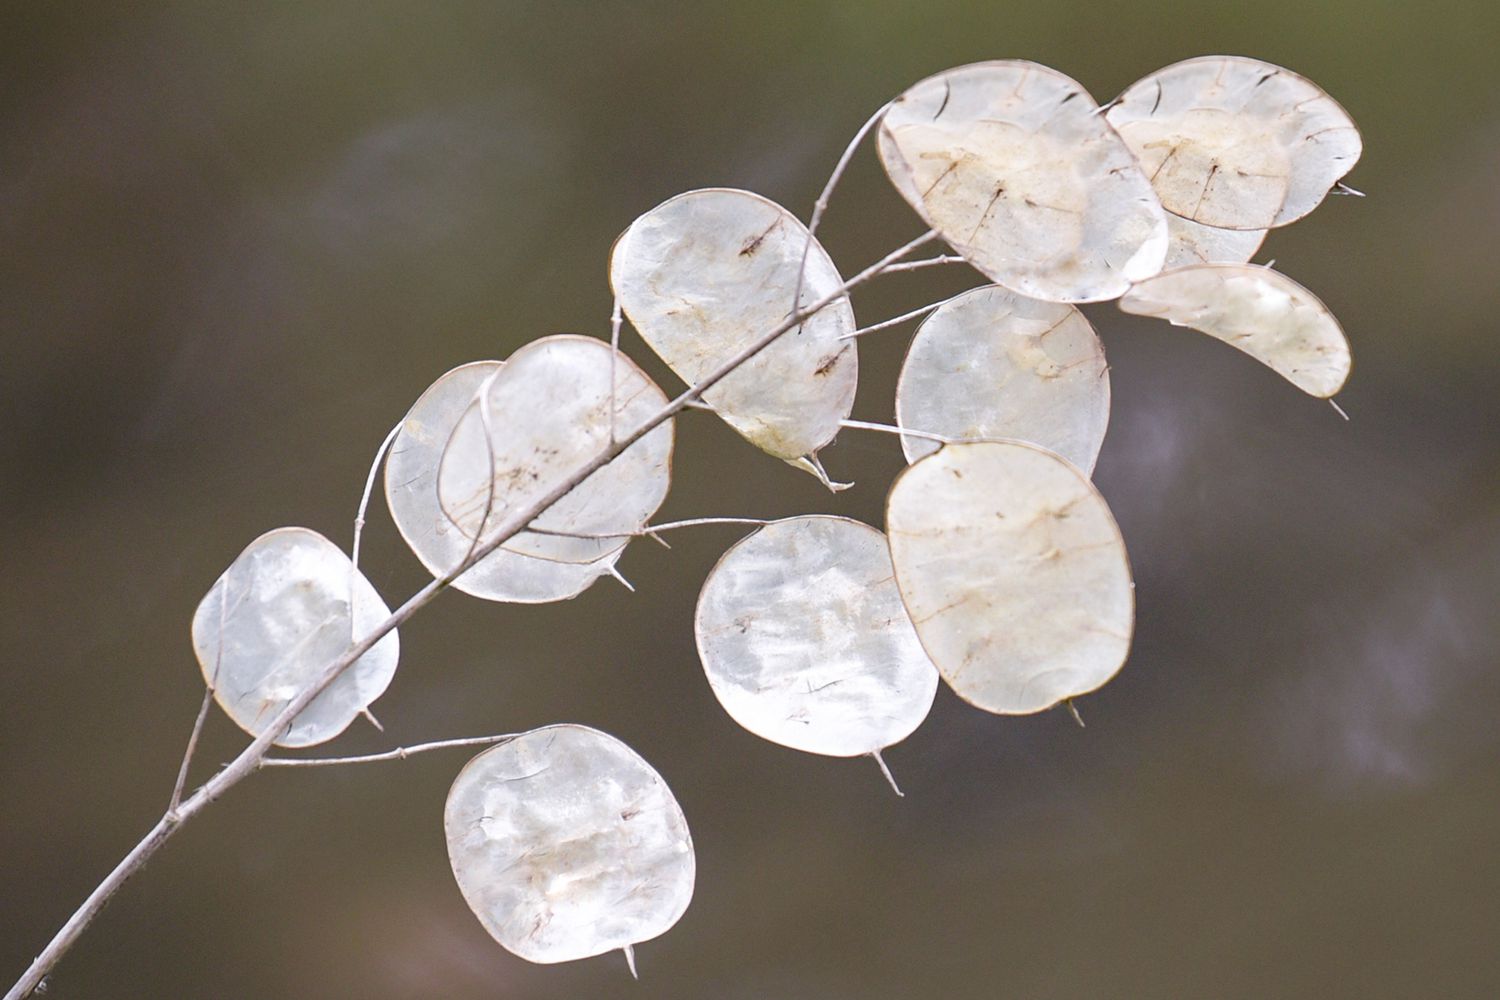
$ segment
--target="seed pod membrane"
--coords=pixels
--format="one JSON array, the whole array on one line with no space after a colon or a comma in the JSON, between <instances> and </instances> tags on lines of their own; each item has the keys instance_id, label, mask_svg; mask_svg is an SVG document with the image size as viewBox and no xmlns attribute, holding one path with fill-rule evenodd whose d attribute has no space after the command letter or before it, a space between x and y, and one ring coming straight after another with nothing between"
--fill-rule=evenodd
<instances>
[{"instance_id":1,"label":"seed pod membrane","mask_svg":"<svg viewBox=\"0 0 1500 1000\"><path fill-rule=\"evenodd\" d=\"M464 536L484 538L506 521L513 512L539 502L610 445L612 403L616 438L627 437L666 406L666 396L629 359L600 340L562 334L534 341L521 348L491 377L481 399L467 409L454 428L438 464L437 495L442 511ZM557 561L591 565L618 551L664 501L669 486L673 431L668 419L562 497L532 522L536 530L519 532L505 543L512 552Z\"/></svg>"},{"instance_id":2,"label":"seed pod membrane","mask_svg":"<svg viewBox=\"0 0 1500 1000\"><path fill-rule=\"evenodd\" d=\"M917 633L941 675L959 696L982 709L1003 714L1028 714L1096 689L1112 678L1126 659L1133 627L1133 590L1121 533L1101 496L1075 467L1048 451L1022 443L949 444L905 469L894 483L887 502L887 526L897 583Z\"/></svg>"},{"instance_id":3,"label":"seed pod membrane","mask_svg":"<svg viewBox=\"0 0 1500 1000\"><path fill-rule=\"evenodd\" d=\"M1087 319L1072 305L1038 301L993 286L971 290L944 303L923 322L912 341L897 384L896 411L900 426L954 438L1010 438L1031 442L1059 453L1087 473L1091 473L1103 441L1109 418L1110 388L1103 347ZM904 435L901 444L909 462L937 450L937 441Z\"/></svg>"},{"instance_id":4,"label":"seed pod membrane","mask_svg":"<svg viewBox=\"0 0 1500 1000\"><path fill-rule=\"evenodd\" d=\"M1176 63L1135 82L1110 108L1106 116L1139 159L1167 211L1206 225L1232 229L1266 229L1288 224L1310 213L1357 162L1363 149L1360 134L1345 110L1316 84L1282 67L1246 57L1207 56Z\"/></svg>"},{"instance_id":5,"label":"seed pod membrane","mask_svg":"<svg viewBox=\"0 0 1500 1000\"><path fill-rule=\"evenodd\" d=\"M442 576L464 561L473 542L443 511L438 499L437 478L441 455L461 417L473 406L480 388L489 377L500 370L502 361L480 361L457 367L436 380L413 405L390 449L385 468L385 491L392 519L413 553L434 576ZM524 540L527 554L504 545L455 581L454 588L486 600L532 603L560 600L575 597L611 568L624 548L618 548L591 562L573 562L561 542L534 533Z\"/></svg>"},{"instance_id":6,"label":"seed pod membrane","mask_svg":"<svg viewBox=\"0 0 1500 1000\"><path fill-rule=\"evenodd\" d=\"M902 740L925 719L937 688L937 674L919 643L895 586L887 543L881 532L857 521L831 516L801 516L769 524L732 546L719 561L702 588L695 618L695 633L702 663L716 697L736 722L765 739L803 751L838 756L873 753Z\"/></svg>"},{"instance_id":7,"label":"seed pod membrane","mask_svg":"<svg viewBox=\"0 0 1500 1000\"><path fill-rule=\"evenodd\" d=\"M363 638L392 613L375 590L336 545L310 529L290 527L270 531L253 541L221 575L198 606L191 626L194 650L207 683L220 706L238 726L258 737L278 713L358 640ZM396 669L400 643L394 629L344 671L296 717L276 745L299 748L327 741L342 732L354 718L385 691Z\"/></svg>"},{"instance_id":8,"label":"seed pod membrane","mask_svg":"<svg viewBox=\"0 0 1500 1000\"><path fill-rule=\"evenodd\" d=\"M883 118L878 135L879 155L894 186L943 239L995 282L1021 294L1048 301L1085 302L1117 298L1135 281L1161 271L1167 246L1166 215L1134 156L1110 127L1085 89L1066 75L1029 61L1000 61L975 64L945 71L914 85L895 100Z\"/></svg>"},{"instance_id":9,"label":"seed pod membrane","mask_svg":"<svg viewBox=\"0 0 1500 1000\"><path fill-rule=\"evenodd\" d=\"M610 279L625 314L651 348L687 383L695 384L782 322L793 311L805 249L806 263L799 304L809 306L837 290L844 282L828 255L798 219L781 206L751 192L729 189L703 189L676 196L637 219L617 241L611 254ZM741 435L771 455L790 461L815 453L833 438L853 404L858 368L855 341L842 339L856 328L848 298L840 298L789 331L707 391L702 398Z\"/></svg>"},{"instance_id":10,"label":"seed pod membrane","mask_svg":"<svg viewBox=\"0 0 1500 1000\"><path fill-rule=\"evenodd\" d=\"M1183 267L1136 285L1118 304L1124 312L1160 318L1210 334L1261 361L1307 393L1320 398L1331 397L1343 386L1351 370L1350 348L1340 325L1325 305L1301 285L1271 268L1253 265L1212 264Z\"/></svg>"},{"instance_id":11,"label":"seed pod membrane","mask_svg":"<svg viewBox=\"0 0 1500 1000\"><path fill-rule=\"evenodd\" d=\"M443 819L449 856L459 890L486 930L512 953L533 962L552 963L584 958L652 939L669 929L685 911L693 891L696 858L682 809L658 773L624 743L602 732L580 725L555 725L527 732L478 755L460 772L448 795Z\"/></svg>"}]
</instances>

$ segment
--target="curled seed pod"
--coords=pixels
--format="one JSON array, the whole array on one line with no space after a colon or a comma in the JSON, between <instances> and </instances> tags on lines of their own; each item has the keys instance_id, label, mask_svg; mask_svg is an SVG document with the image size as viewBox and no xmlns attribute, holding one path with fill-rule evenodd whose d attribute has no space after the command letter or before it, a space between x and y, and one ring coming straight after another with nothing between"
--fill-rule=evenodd
<instances>
[{"instance_id":1,"label":"curled seed pod","mask_svg":"<svg viewBox=\"0 0 1500 1000\"><path fill-rule=\"evenodd\" d=\"M838 516L800 516L768 524L734 545L722 557L702 587L695 618L695 633L702 663L714 693L731 717L746 729L770 741L807 752L839 756L874 753L907 737L926 717L936 692L937 674L918 641L893 580L889 550L883 534L868 525Z\"/></svg>"},{"instance_id":2,"label":"curled seed pod","mask_svg":"<svg viewBox=\"0 0 1500 1000\"><path fill-rule=\"evenodd\" d=\"M1107 111L1107 118L1138 157L1167 211L1207 225L1231 229L1265 229L1289 224L1310 213L1357 162L1363 149L1360 134L1346 111L1316 84L1282 67L1246 57L1208 56L1183 61L1160 70L1132 84Z\"/></svg>"},{"instance_id":3,"label":"curled seed pod","mask_svg":"<svg viewBox=\"0 0 1500 1000\"><path fill-rule=\"evenodd\" d=\"M801 288L799 306L814 304L844 283L831 259L799 220L786 209L758 195L735 189L702 189L676 196L637 219L615 243L611 256L610 279L625 314L651 348L685 381L693 385L786 319ZM833 438L852 406L858 373L856 343L843 338L856 328L849 300L841 297L781 337L706 392L702 398L740 434L770 455L790 461L815 453Z\"/></svg>"},{"instance_id":4,"label":"curled seed pod","mask_svg":"<svg viewBox=\"0 0 1500 1000\"><path fill-rule=\"evenodd\" d=\"M1136 285L1118 304L1127 313L1160 318L1204 332L1249 354L1313 396L1327 398L1335 394L1347 380L1352 364L1349 344L1339 324L1327 307L1299 283L1270 268L1256 265L1205 264L1176 269Z\"/></svg>"},{"instance_id":5,"label":"curled seed pod","mask_svg":"<svg viewBox=\"0 0 1500 1000\"><path fill-rule=\"evenodd\" d=\"M457 422L440 459L437 480L438 501L445 515L466 537L483 539L513 512L539 500L607 448L611 440L632 433L667 405L667 398L636 365L601 340L560 334L522 346L489 381L477 400ZM536 530L522 532L506 541L508 550L537 558L581 564L596 563L619 551L664 501L669 486L673 430L669 419L550 506L532 525Z\"/></svg>"},{"instance_id":6,"label":"curled seed pod","mask_svg":"<svg viewBox=\"0 0 1500 1000\"><path fill-rule=\"evenodd\" d=\"M1086 302L1117 298L1133 282L1161 271L1167 244L1166 215L1134 156L1099 113L1097 105L1080 84L1055 70L1027 61L997 61L955 68L925 79L899 96L884 116L878 135L879 153L893 185L941 237L992 280L1019 293L1047 301Z\"/></svg>"},{"instance_id":7,"label":"curled seed pod","mask_svg":"<svg viewBox=\"0 0 1500 1000\"><path fill-rule=\"evenodd\" d=\"M450 862L461 893L486 930L507 949L530 962L551 963L585 958L651 939L668 930L684 912L692 895L695 873L694 850L683 813L661 776L624 743L602 732L580 725L554 725L524 733L473 758L454 781L445 805L444 826Z\"/></svg>"},{"instance_id":8,"label":"curled seed pod","mask_svg":"<svg viewBox=\"0 0 1500 1000\"><path fill-rule=\"evenodd\" d=\"M911 344L898 381L896 408L899 425L952 438L1010 438L1031 442L1059 453L1089 475L1097 459L1109 419L1110 387L1103 347L1089 322L1075 306L1032 299L992 286L969 291L944 303L923 322ZM939 444L929 439L903 435L902 446L909 462L935 451Z\"/></svg>"},{"instance_id":9,"label":"curled seed pod","mask_svg":"<svg viewBox=\"0 0 1500 1000\"><path fill-rule=\"evenodd\" d=\"M217 580L197 608L192 624L193 647L206 681L220 706L239 727L258 737L275 716L354 643L391 615L388 607L340 549L316 531L289 526L268 532L252 542ZM296 716L275 744L290 747L311 746L336 737L387 688L396 668L400 649L394 629L349 667Z\"/></svg>"},{"instance_id":10,"label":"curled seed pod","mask_svg":"<svg viewBox=\"0 0 1500 1000\"><path fill-rule=\"evenodd\" d=\"M413 405L393 443L385 467L385 493L394 523L413 553L434 576L444 575L463 561L474 542L443 511L438 499L437 478L441 455L458 422L473 405L485 381L501 369L502 361L479 361L457 367L437 379ZM526 544L533 556L502 546L454 582L454 588L486 600L532 603L560 600L575 597L611 568L622 550L612 551L592 562L576 562L544 556L549 545L559 549L561 541L534 534Z\"/></svg>"},{"instance_id":11,"label":"curled seed pod","mask_svg":"<svg viewBox=\"0 0 1500 1000\"><path fill-rule=\"evenodd\" d=\"M941 675L959 696L981 708L1000 714L1028 714L1096 689L1113 677L1127 657L1133 625L1133 587L1123 540L1103 498L1074 466L1046 450L1025 443L950 443L900 473L887 501L887 527L897 583L917 633Z\"/></svg>"}]
</instances>

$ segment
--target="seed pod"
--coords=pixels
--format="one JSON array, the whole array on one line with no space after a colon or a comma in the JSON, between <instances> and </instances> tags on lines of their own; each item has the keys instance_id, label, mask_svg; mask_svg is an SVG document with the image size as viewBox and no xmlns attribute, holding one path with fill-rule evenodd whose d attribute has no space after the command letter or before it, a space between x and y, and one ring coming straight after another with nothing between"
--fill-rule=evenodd
<instances>
[{"instance_id":1,"label":"seed pod","mask_svg":"<svg viewBox=\"0 0 1500 1000\"><path fill-rule=\"evenodd\" d=\"M1114 676L1127 656L1133 625L1133 586L1122 537L1102 497L1075 467L1048 451L1022 443L967 443L947 445L901 472L887 501L887 526L897 583L917 633L941 675L959 696L982 709L1003 714L1029 714L1098 688Z\"/></svg>"},{"instance_id":2,"label":"seed pod","mask_svg":"<svg viewBox=\"0 0 1500 1000\"><path fill-rule=\"evenodd\" d=\"M348 557L328 539L306 528L290 527L270 531L253 541L221 575L198 606L192 624L193 647L206 681L221 707L238 726L258 737L285 706L315 681L332 662L391 615L389 609L365 577L354 569ZM299 714L275 744L298 748L324 742L338 735L387 688L399 659L399 639L393 629L340 675Z\"/></svg>"},{"instance_id":3,"label":"seed pod","mask_svg":"<svg viewBox=\"0 0 1500 1000\"><path fill-rule=\"evenodd\" d=\"M473 758L454 781L445 805L444 826L450 862L461 893L486 930L509 951L532 962L551 963L585 958L651 939L668 930L684 912L692 895L695 872L694 850L683 813L661 776L619 739L580 725L554 725L524 733Z\"/></svg>"},{"instance_id":4,"label":"seed pod","mask_svg":"<svg viewBox=\"0 0 1500 1000\"><path fill-rule=\"evenodd\" d=\"M995 282L1021 294L1048 301L1085 302L1117 298L1131 283L1161 271L1167 246L1166 215L1135 158L1098 111L1098 106L1079 83L1052 69L1025 60L978 63L946 71L914 85L894 101L882 120L878 136L879 155L894 186L944 240Z\"/></svg>"}]
</instances>

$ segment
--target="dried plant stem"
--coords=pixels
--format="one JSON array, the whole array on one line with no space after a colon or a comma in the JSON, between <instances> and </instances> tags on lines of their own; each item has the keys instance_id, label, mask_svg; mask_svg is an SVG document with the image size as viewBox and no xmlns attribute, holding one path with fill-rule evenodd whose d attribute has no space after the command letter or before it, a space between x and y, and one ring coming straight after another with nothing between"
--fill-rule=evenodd
<instances>
[{"instance_id":1,"label":"dried plant stem","mask_svg":"<svg viewBox=\"0 0 1500 1000\"><path fill-rule=\"evenodd\" d=\"M944 301L931 303L889 319L853 331L840 337L842 340L854 339L874 332L892 327L932 312L944 304Z\"/></svg>"},{"instance_id":2,"label":"dried plant stem","mask_svg":"<svg viewBox=\"0 0 1500 1000\"><path fill-rule=\"evenodd\" d=\"M257 765L257 769L277 767L315 767L378 762L405 759L410 756L435 750L495 744L516 738L519 734L512 733L477 737L457 738L430 742L373 754L330 758L287 758L263 757Z\"/></svg>"},{"instance_id":3,"label":"dried plant stem","mask_svg":"<svg viewBox=\"0 0 1500 1000\"><path fill-rule=\"evenodd\" d=\"M563 537L602 540L608 540L635 537L654 537L663 532L692 527L729 524L763 526L774 523L771 519L725 516L695 518L657 524L650 524L630 532L593 533L573 532L554 529L545 529L533 527L528 529L530 533Z\"/></svg>"},{"instance_id":4,"label":"dried plant stem","mask_svg":"<svg viewBox=\"0 0 1500 1000\"><path fill-rule=\"evenodd\" d=\"M190 768L213 697L213 687L206 686L203 696L178 772L167 810L169 814L176 810L180 804Z\"/></svg>"},{"instance_id":5,"label":"dried plant stem","mask_svg":"<svg viewBox=\"0 0 1500 1000\"><path fill-rule=\"evenodd\" d=\"M353 590L354 571L358 568L365 517L378 471L386 455L404 424L403 420L397 423L387 435L377 450L369 470L354 523L353 536L351 551L351 594Z\"/></svg>"},{"instance_id":6,"label":"dried plant stem","mask_svg":"<svg viewBox=\"0 0 1500 1000\"><path fill-rule=\"evenodd\" d=\"M389 633L398 628L445 590L453 581L531 523L565 495L649 433L698 400L703 393L807 319L937 236L930 230L872 264L806 308L798 309L630 432L620 437L541 497L507 515L487 541L475 547L458 566L422 587L380 624L328 665L309 686L292 699L248 746L173 810L168 810L88 896L6 994L4 1000L20 1000L32 993L102 910L114 893L160 849L178 828L259 768L274 742L294 720L324 689Z\"/></svg>"},{"instance_id":7,"label":"dried plant stem","mask_svg":"<svg viewBox=\"0 0 1500 1000\"><path fill-rule=\"evenodd\" d=\"M806 267L818 228L826 211L833 191L846 170L857 149L871 130L882 120L892 102L887 102L878 109L860 128L844 149L829 178L815 203L808 225L808 233L799 265L798 280L794 290L793 303L794 308L799 307L806 276Z\"/></svg>"},{"instance_id":8,"label":"dried plant stem","mask_svg":"<svg viewBox=\"0 0 1500 1000\"><path fill-rule=\"evenodd\" d=\"M912 271L934 266L958 263L968 263L965 257L954 255L943 255L936 257L896 264L886 269L885 274L907 271Z\"/></svg>"},{"instance_id":9,"label":"dried plant stem","mask_svg":"<svg viewBox=\"0 0 1500 1000\"><path fill-rule=\"evenodd\" d=\"M994 439L957 438L919 430L878 423L845 419L841 421L841 426L850 429L863 430L922 439L944 444L985 440L1003 440Z\"/></svg>"}]
</instances>

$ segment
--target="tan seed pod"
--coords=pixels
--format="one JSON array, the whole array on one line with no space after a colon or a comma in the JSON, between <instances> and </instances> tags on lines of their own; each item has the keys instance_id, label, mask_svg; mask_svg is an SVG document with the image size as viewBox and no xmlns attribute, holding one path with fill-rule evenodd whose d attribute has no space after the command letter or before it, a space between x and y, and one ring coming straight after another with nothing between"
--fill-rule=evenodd
<instances>
[{"instance_id":1,"label":"tan seed pod","mask_svg":"<svg viewBox=\"0 0 1500 1000\"><path fill-rule=\"evenodd\" d=\"M941 237L992 280L1021 294L1048 301L1087 302L1117 298L1132 282L1161 271L1167 244L1165 212L1133 155L1099 113L1097 104L1076 81L1052 69L1027 61L998 61L959 67L927 78L901 94L885 114L878 132L879 155L894 186Z\"/></svg>"},{"instance_id":2,"label":"tan seed pod","mask_svg":"<svg viewBox=\"0 0 1500 1000\"><path fill-rule=\"evenodd\" d=\"M1245 230L1274 228L1296 221L1315 209L1332 187L1354 167L1362 151L1362 139L1351 118L1333 98L1311 81L1279 66L1246 57L1206 56L1180 62L1155 72L1127 88L1107 112L1107 118L1138 157L1167 211L1206 225Z\"/></svg>"},{"instance_id":3,"label":"tan seed pod","mask_svg":"<svg viewBox=\"0 0 1500 1000\"><path fill-rule=\"evenodd\" d=\"M898 476L887 501L887 528L897 583L917 633L942 677L959 696L982 709L1001 714L1030 714L1099 688L1116 674L1128 654L1134 619L1133 586L1123 539L1101 495L1072 464L1041 448L1022 443L953 443L911 465Z\"/></svg>"}]
</instances>

